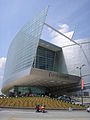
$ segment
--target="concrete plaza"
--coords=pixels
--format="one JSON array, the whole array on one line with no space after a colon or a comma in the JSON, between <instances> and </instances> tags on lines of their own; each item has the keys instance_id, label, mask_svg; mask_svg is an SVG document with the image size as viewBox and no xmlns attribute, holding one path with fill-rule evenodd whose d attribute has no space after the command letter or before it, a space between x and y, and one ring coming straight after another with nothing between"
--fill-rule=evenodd
<instances>
[{"instance_id":1,"label":"concrete plaza","mask_svg":"<svg viewBox=\"0 0 90 120\"><path fill-rule=\"evenodd\" d=\"M37 113L33 110L22 110L18 109L20 110L14 109L0 109L0 120L90 120L90 113L88 113L85 111L74 111L70 112L68 111L54 110L48 110L47 113Z\"/></svg>"}]
</instances>

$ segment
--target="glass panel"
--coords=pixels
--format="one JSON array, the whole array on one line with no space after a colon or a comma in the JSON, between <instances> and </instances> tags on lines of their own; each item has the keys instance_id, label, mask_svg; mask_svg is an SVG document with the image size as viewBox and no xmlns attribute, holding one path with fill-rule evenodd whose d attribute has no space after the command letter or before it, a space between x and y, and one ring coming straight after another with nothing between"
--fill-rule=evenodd
<instances>
[{"instance_id":1,"label":"glass panel","mask_svg":"<svg viewBox=\"0 0 90 120\"><path fill-rule=\"evenodd\" d=\"M46 90L46 88L44 87L37 87L23 86L17 86L19 87L14 87L14 92L16 95L23 96L21 95L30 96L31 94L38 95L45 94Z\"/></svg>"},{"instance_id":2,"label":"glass panel","mask_svg":"<svg viewBox=\"0 0 90 120\"><path fill-rule=\"evenodd\" d=\"M31 67L32 67L32 62L33 64L34 57L36 54L36 52L39 41L42 30L45 20L47 12L47 8L45 9L31 21L29 22L25 25L24 26L17 34L13 40L9 48L6 64L4 78L4 80L10 80L11 76L16 73L22 71Z\"/></svg>"},{"instance_id":3,"label":"glass panel","mask_svg":"<svg viewBox=\"0 0 90 120\"><path fill-rule=\"evenodd\" d=\"M35 67L41 69L47 70L54 71L54 69L55 63L54 65L55 61L55 52L46 48L39 46L37 50L36 59L37 60L33 62L37 62L36 63Z\"/></svg>"}]
</instances>

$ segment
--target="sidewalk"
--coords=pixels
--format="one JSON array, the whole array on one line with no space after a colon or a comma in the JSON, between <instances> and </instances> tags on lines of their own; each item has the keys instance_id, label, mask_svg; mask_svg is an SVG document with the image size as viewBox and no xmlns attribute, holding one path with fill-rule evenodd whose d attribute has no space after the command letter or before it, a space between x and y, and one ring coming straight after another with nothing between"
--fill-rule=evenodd
<instances>
[{"instance_id":1,"label":"sidewalk","mask_svg":"<svg viewBox=\"0 0 90 120\"><path fill-rule=\"evenodd\" d=\"M73 112L66 111L52 110L54 111L48 110L47 113L37 113L33 110L19 110L21 109L17 110L9 110L3 109L5 110L0 111L0 120L90 120L90 114L85 111L71 111Z\"/></svg>"}]
</instances>

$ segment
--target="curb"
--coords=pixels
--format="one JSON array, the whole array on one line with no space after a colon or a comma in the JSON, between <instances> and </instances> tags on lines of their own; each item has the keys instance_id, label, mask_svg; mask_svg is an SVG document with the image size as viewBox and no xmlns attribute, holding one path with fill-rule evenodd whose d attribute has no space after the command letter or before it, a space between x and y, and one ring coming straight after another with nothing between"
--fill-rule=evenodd
<instances>
[{"instance_id":1,"label":"curb","mask_svg":"<svg viewBox=\"0 0 90 120\"><path fill-rule=\"evenodd\" d=\"M17 109L21 110L19 109L24 110L35 110L35 108L30 108L26 107L22 108L24 107L0 107L0 108L5 109ZM46 110L61 110L68 111L70 109L66 108L46 108ZM72 108L72 111L83 111L87 109L83 108L84 109L77 108Z\"/></svg>"}]
</instances>

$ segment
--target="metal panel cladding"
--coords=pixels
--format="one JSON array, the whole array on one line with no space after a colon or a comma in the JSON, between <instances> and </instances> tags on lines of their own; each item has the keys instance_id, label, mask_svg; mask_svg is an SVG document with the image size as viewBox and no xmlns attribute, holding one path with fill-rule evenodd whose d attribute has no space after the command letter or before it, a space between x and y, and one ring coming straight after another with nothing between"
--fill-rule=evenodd
<instances>
[{"instance_id":1,"label":"metal panel cladding","mask_svg":"<svg viewBox=\"0 0 90 120\"><path fill-rule=\"evenodd\" d=\"M25 25L24 26L17 34L13 40L9 48L7 58L5 69L4 77L4 81L3 85L8 86L6 85L10 83L10 82L15 80L19 78L20 77L24 76L24 74L29 74L33 63L34 57L36 53L37 48L39 41L40 37L43 27L47 13L47 9L49 8L46 8L33 19ZM27 71L26 73L27 69L29 69L28 72ZM21 75L20 73L21 71ZM25 72L22 72L23 71Z\"/></svg>"}]
</instances>

